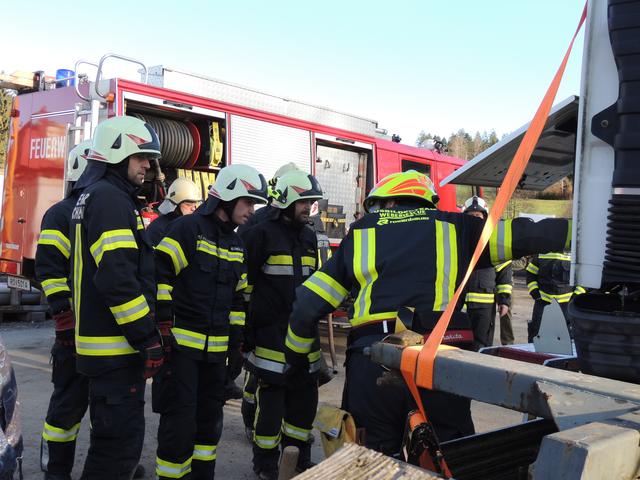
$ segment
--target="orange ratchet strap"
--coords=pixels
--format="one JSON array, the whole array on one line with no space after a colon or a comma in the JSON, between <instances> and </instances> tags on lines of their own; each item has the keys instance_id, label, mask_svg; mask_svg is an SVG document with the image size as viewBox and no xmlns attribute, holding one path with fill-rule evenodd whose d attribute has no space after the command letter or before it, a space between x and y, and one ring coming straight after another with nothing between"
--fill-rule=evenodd
<instances>
[{"instance_id":1,"label":"orange ratchet strap","mask_svg":"<svg viewBox=\"0 0 640 480\"><path fill-rule=\"evenodd\" d=\"M468 268L462 281L441 317L422 348L418 347L405 348L402 355L401 372L423 416L427 419L419 394L418 387L433 389L433 370L435 358L438 350L448 346L441 346L442 339L450 322L452 314L462 292L507 204L519 182L545 125L550 110L552 106L571 51L575 40L586 18L587 4L585 4L580 21L562 61L514 157L503 181L484 227Z\"/></svg>"}]
</instances>

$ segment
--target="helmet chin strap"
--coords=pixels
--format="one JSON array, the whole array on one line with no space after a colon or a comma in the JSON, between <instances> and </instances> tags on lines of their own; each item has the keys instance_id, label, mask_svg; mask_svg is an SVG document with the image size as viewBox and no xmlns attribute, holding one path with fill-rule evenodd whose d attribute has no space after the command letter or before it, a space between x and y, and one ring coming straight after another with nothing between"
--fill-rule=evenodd
<instances>
[{"instance_id":1,"label":"helmet chin strap","mask_svg":"<svg viewBox=\"0 0 640 480\"><path fill-rule=\"evenodd\" d=\"M220 202L220 206L222 209L227 215L230 223L233 223L233 213L238 199L233 199L235 200L229 201L230 202L224 201Z\"/></svg>"}]
</instances>

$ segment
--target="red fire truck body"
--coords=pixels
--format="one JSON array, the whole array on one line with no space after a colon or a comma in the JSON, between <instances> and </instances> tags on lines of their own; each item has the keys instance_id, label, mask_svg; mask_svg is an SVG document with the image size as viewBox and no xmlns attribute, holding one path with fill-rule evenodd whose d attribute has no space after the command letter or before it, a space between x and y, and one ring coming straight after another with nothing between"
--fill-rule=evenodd
<instances>
[{"instance_id":1,"label":"red fire truck body","mask_svg":"<svg viewBox=\"0 0 640 480\"><path fill-rule=\"evenodd\" d=\"M415 169L428 173L436 184L463 164L462 160L430 150L403 145L381 137L377 122L279 97L204 77L154 67L145 83L117 78L93 82L81 81L79 85L45 89L17 94L14 99L11 116L2 208L0 271L32 277L35 252L42 216L51 205L63 198L66 158L70 149L81 141L90 138L97 124L107 118L120 115L138 115L159 126L163 152L161 168L168 180L184 175L198 182L204 194L220 168L231 163L251 164L269 179L280 165L291 162L317 176L328 200L328 210L322 214L332 244L337 245L351 222L361 211L361 205L366 193L379 179L392 172ZM455 185L439 188L440 208L456 211Z\"/></svg>"}]
</instances>

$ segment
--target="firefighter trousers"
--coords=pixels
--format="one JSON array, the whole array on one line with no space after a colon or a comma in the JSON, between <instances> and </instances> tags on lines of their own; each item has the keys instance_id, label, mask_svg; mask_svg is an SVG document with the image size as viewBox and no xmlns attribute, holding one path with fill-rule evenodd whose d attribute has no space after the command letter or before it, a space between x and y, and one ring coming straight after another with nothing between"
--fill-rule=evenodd
<instances>
[{"instance_id":1,"label":"firefighter trousers","mask_svg":"<svg viewBox=\"0 0 640 480\"><path fill-rule=\"evenodd\" d=\"M299 470L305 470L310 465L310 445L309 441L318 403L318 391L317 380L316 376L311 376L302 383L294 386L268 384L259 379L256 394L257 407L255 417L253 445L253 464L255 470L277 470L280 452L279 446L285 447L291 445L298 447L300 451L297 465Z\"/></svg>"},{"instance_id":2,"label":"firefighter trousers","mask_svg":"<svg viewBox=\"0 0 640 480\"><path fill-rule=\"evenodd\" d=\"M482 307L467 308L467 313L473 329L474 340L473 343L473 350L477 351L482 348L493 345L493 341L495 328L495 321L496 309L495 302Z\"/></svg>"},{"instance_id":3,"label":"firefighter trousers","mask_svg":"<svg viewBox=\"0 0 640 480\"><path fill-rule=\"evenodd\" d=\"M224 388L226 377L226 366L224 362L210 363L203 360L196 360L184 352L174 347L169 360L154 379L152 390L153 396L153 411L161 414L158 432L158 441L156 465L156 473L159 478L210 480L214 479L218 443L222 432L223 422Z\"/></svg>"},{"instance_id":4,"label":"firefighter trousers","mask_svg":"<svg viewBox=\"0 0 640 480\"><path fill-rule=\"evenodd\" d=\"M362 349L383 338L379 336L370 336L360 339L350 346L347 352L345 389L343 393L343 403L342 408L350 412L358 429L364 429L364 440L365 446L388 455L395 455L400 452L408 413L417 407L406 385L400 385L394 382L388 382L378 386L377 379L382 377L385 370L363 355ZM469 399L441 392L422 390L421 397L426 414L434 428L437 436L441 442L473 434L474 428L471 416Z\"/></svg>"},{"instance_id":5,"label":"firefighter trousers","mask_svg":"<svg viewBox=\"0 0 640 480\"><path fill-rule=\"evenodd\" d=\"M541 324L541 322L545 307L550 304L540 299L536 299L534 303L531 322L528 323L528 342L532 344L534 337L538 334ZM567 312L568 306L568 302L563 303L559 303L560 306L565 318L569 332L571 332L570 325L568 319Z\"/></svg>"},{"instance_id":6,"label":"firefighter trousers","mask_svg":"<svg viewBox=\"0 0 640 480\"><path fill-rule=\"evenodd\" d=\"M143 378L143 370L141 362L139 366L122 368L110 371L101 375L89 377L89 402L91 426L90 437L90 444L81 480L130 480L138 464L142 451L145 429L144 404L145 382Z\"/></svg>"},{"instance_id":7,"label":"firefighter trousers","mask_svg":"<svg viewBox=\"0 0 640 480\"><path fill-rule=\"evenodd\" d=\"M88 407L89 397L89 381L87 377L76 372L76 355L74 345L64 345L56 341L52 348L52 381L54 388L49 404L42 435L40 459L42 471L62 476L70 474L74 463L76 440L82 419Z\"/></svg>"},{"instance_id":8,"label":"firefighter trousers","mask_svg":"<svg viewBox=\"0 0 640 480\"><path fill-rule=\"evenodd\" d=\"M255 421L256 404L256 400L255 396L258 384L256 375L249 371L245 370L245 375L241 411L245 427L253 429Z\"/></svg>"}]
</instances>

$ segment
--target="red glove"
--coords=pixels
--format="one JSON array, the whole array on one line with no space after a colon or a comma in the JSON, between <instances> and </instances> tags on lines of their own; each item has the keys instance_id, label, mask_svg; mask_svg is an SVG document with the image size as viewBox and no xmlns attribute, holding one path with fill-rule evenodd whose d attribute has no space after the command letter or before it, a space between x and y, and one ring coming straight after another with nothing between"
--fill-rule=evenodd
<instances>
[{"instance_id":1,"label":"red glove","mask_svg":"<svg viewBox=\"0 0 640 480\"><path fill-rule=\"evenodd\" d=\"M164 361L163 347L157 342L152 345L148 347L143 351L144 365L144 371L143 375L144 379L152 377L159 371L162 366Z\"/></svg>"},{"instance_id":2,"label":"red glove","mask_svg":"<svg viewBox=\"0 0 640 480\"><path fill-rule=\"evenodd\" d=\"M74 315L72 310L68 310L52 315L55 322L55 328L56 342L65 346L71 347L75 345L74 335L75 321Z\"/></svg>"}]
</instances>

